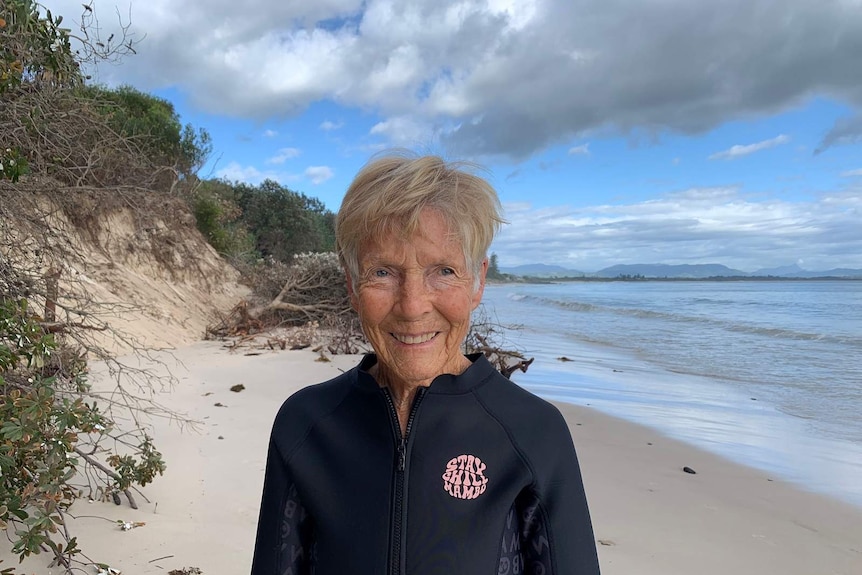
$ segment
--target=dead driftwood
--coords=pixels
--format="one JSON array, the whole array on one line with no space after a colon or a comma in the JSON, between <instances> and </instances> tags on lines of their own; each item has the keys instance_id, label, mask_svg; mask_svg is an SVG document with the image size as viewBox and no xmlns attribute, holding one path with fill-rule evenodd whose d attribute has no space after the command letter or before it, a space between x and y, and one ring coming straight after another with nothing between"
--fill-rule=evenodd
<instances>
[{"instance_id":1,"label":"dead driftwood","mask_svg":"<svg viewBox=\"0 0 862 575\"><path fill-rule=\"evenodd\" d=\"M469 346L471 352L481 352L505 377L510 378L512 374L516 371L526 372L528 368L534 360L534 358L526 359L523 354L515 350L509 350L503 349L489 342L488 337L474 331L468 336L474 340Z\"/></svg>"},{"instance_id":2,"label":"dead driftwood","mask_svg":"<svg viewBox=\"0 0 862 575\"><path fill-rule=\"evenodd\" d=\"M251 310L250 316L260 318L274 313L285 319L301 323L320 321L329 316L344 314L351 309L343 272L335 254L329 253L318 253L314 254L301 254L294 257L293 265L289 268L286 280L281 290L274 299L265 305Z\"/></svg>"},{"instance_id":3,"label":"dead driftwood","mask_svg":"<svg viewBox=\"0 0 862 575\"><path fill-rule=\"evenodd\" d=\"M338 318L355 316L350 304L343 272L336 256L332 253L310 253L296 255L290 267L271 266L269 270L279 271L281 288L273 298L266 286L252 285L253 293L251 298L237 305L215 325L207 329L207 335L216 338L249 336L273 328L287 326L301 326L313 323L325 328L336 327L342 323ZM272 278L266 278L265 283L272 284ZM265 262L260 266L272 265Z\"/></svg>"},{"instance_id":4,"label":"dead driftwood","mask_svg":"<svg viewBox=\"0 0 862 575\"><path fill-rule=\"evenodd\" d=\"M206 328L206 339L237 338L241 339L262 332L266 327L263 322L256 318L252 317L249 311L249 303L246 299L238 303L225 315L221 317L217 323Z\"/></svg>"}]
</instances>

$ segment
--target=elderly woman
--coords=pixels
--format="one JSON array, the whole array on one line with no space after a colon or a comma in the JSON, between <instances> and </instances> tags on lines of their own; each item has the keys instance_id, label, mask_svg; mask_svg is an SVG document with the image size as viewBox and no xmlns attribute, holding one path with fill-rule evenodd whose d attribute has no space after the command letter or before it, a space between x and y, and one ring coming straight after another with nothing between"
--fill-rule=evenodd
<instances>
[{"instance_id":1,"label":"elderly woman","mask_svg":"<svg viewBox=\"0 0 862 575\"><path fill-rule=\"evenodd\" d=\"M483 294L489 246L501 222L499 200L488 183L459 164L449 164L436 157L387 156L366 164L348 189L336 220L337 245L351 300L374 352L364 357L357 367L330 381L303 389L286 400L277 416L271 436L252 574L386 575L598 574L599 570L590 520L578 464L569 431L558 410L505 378L480 354L466 356L461 352L472 314Z\"/></svg>"}]
</instances>

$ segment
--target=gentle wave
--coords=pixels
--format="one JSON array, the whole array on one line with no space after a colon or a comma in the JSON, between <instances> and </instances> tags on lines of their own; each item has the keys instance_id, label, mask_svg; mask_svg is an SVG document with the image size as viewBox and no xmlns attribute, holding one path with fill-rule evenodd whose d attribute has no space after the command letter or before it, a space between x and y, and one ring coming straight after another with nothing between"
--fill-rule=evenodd
<instances>
[{"instance_id":1,"label":"gentle wave","mask_svg":"<svg viewBox=\"0 0 862 575\"><path fill-rule=\"evenodd\" d=\"M486 297L504 326L515 325L509 339L533 353L538 360L518 381L551 398L585 404L662 429L746 463L753 464L828 493L862 504L862 349L862 282L759 282L619 283L504 286L486 291ZM570 362L557 361L564 355Z\"/></svg>"},{"instance_id":2,"label":"gentle wave","mask_svg":"<svg viewBox=\"0 0 862 575\"><path fill-rule=\"evenodd\" d=\"M856 338L848 336L797 331L783 328L765 327L752 324L745 324L712 318L636 308L627 308L608 306L568 300L563 300L523 294L513 294L512 301L526 301L554 307L574 312L589 313L607 313L641 319L659 319L678 323L695 324L714 326L731 332L752 334L781 339L807 341L819 341L862 348L862 338ZM715 304L715 299L709 302Z\"/></svg>"}]
</instances>

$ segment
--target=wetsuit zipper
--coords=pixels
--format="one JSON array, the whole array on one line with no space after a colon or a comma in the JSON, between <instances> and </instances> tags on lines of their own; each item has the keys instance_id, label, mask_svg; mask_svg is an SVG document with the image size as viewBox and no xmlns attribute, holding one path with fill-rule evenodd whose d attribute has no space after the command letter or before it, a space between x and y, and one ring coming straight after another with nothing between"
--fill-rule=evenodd
<instances>
[{"instance_id":1,"label":"wetsuit zipper","mask_svg":"<svg viewBox=\"0 0 862 575\"><path fill-rule=\"evenodd\" d=\"M390 546L389 575L401 575L401 568L404 551L404 533L406 514L405 494L407 485L406 469L407 465L407 446L414 420L420 404L427 388L420 387L417 392L412 404L404 434L402 436L397 410L388 387L383 389L389 407L396 444L396 462L393 483L392 514L390 524Z\"/></svg>"}]
</instances>

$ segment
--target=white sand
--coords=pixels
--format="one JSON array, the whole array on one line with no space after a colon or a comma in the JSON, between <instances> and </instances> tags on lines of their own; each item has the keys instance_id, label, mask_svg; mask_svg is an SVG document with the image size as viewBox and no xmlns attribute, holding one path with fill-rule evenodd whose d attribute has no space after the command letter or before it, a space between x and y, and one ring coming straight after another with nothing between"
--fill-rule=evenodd
<instances>
[{"instance_id":1,"label":"white sand","mask_svg":"<svg viewBox=\"0 0 862 575\"><path fill-rule=\"evenodd\" d=\"M583 408L562 406L579 450L597 538L604 575L703 574L862 575L862 510L806 492L638 426ZM168 473L142 491L149 501L138 495L139 510L103 502L75 504L72 512L80 518L71 525L89 556L121 570L126 575L160 573L195 566L206 575L247 573L250 567L268 436L273 417L284 398L304 385L329 379L358 362L358 357L337 356L332 363L319 363L311 351L266 351L258 355L230 354L217 342L203 342L178 350L170 365L179 382L174 390L161 396L161 402L202 422L197 431L181 430L175 423L154 420L154 438L168 463ZM49 573L43 557L23 563L27 573ZM145 522L143 526L122 532L114 521ZM0 544L2 568L18 563ZM238 394L228 389L239 382L246 388ZM696 476L682 472L683 465L697 470Z\"/></svg>"}]
</instances>

